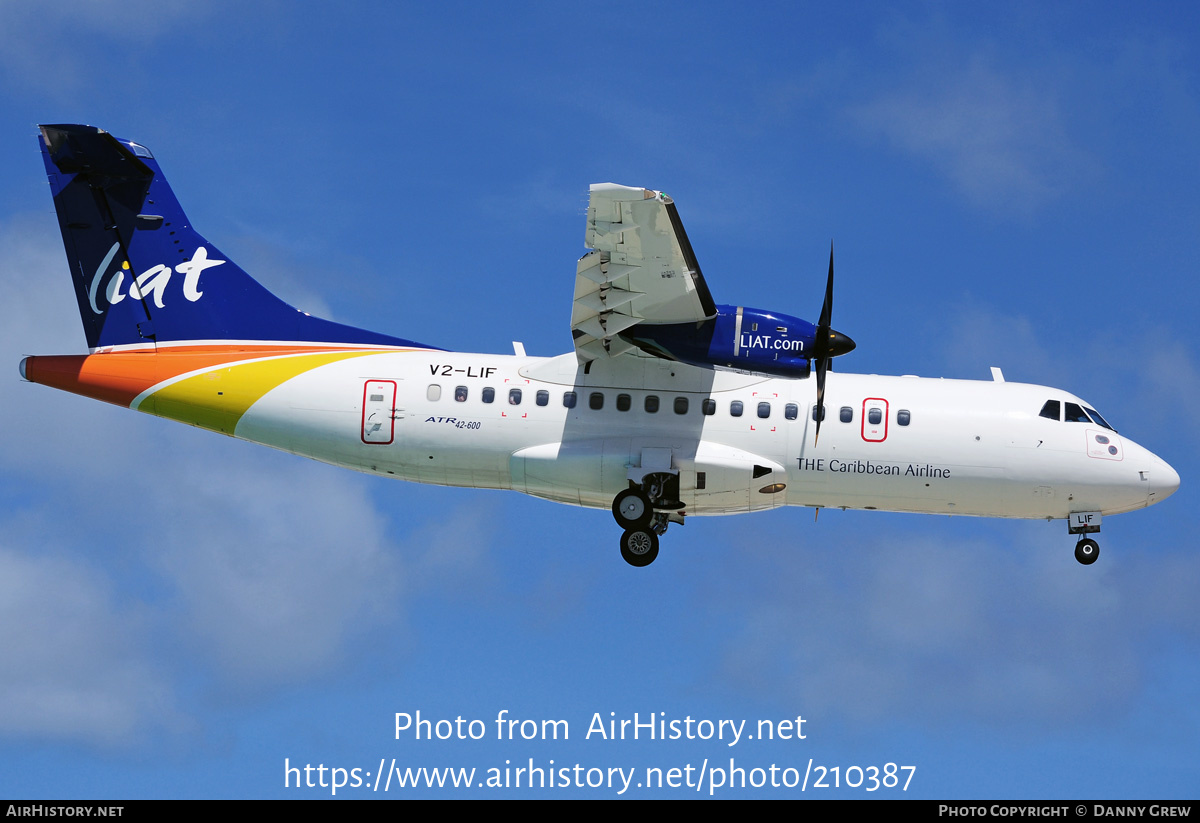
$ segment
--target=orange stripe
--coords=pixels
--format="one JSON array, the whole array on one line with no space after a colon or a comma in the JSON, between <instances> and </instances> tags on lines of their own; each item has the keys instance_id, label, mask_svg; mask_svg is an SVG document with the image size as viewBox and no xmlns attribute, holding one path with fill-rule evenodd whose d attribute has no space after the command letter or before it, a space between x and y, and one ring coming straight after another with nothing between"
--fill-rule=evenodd
<instances>
[{"instance_id":1,"label":"orange stripe","mask_svg":"<svg viewBox=\"0 0 1200 823\"><path fill-rule=\"evenodd\" d=\"M195 347L172 347L153 350L82 355L32 356L26 361L26 378L33 382L118 405L128 406L140 394L158 383L195 370L277 354L337 352L352 352L356 350L344 347L286 346L265 344L260 346L226 345ZM392 349L361 349L364 353L368 351L388 352Z\"/></svg>"}]
</instances>

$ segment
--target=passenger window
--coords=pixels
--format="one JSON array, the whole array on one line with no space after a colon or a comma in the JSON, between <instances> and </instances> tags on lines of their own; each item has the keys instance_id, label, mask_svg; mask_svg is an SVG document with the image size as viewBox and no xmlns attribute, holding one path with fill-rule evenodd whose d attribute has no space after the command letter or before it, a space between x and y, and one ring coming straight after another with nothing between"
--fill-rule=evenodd
<instances>
[{"instance_id":1,"label":"passenger window","mask_svg":"<svg viewBox=\"0 0 1200 823\"><path fill-rule=\"evenodd\" d=\"M648 413L657 413L659 409L659 397L655 395L647 395L644 400L644 410Z\"/></svg>"},{"instance_id":2,"label":"passenger window","mask_svg":"<svg viewBox=\"0 0 1200 823\"><path fill-rule=\"evenodd\" d=\"M513 406L520 405L522 398L522 390L518 388L510 389L508 397L508 403Z\"/></svg>"},{"instance_id":3,"label":"passenger window","mask_svg":"<svg viewBox=\"0 0 1200 823\"><path fill-rule=\"evenodd\" d=\"M908 426L911 421L911 414L909 410L898 410L896 421L899 426Z\"/></svg>"},{"instance_id":4,"label":"passenger window","mask_svg":"<svg viewBox=\"0 0 1200 823\"><path fill-rule=\"evenodd\" d=\"M1088 423L1090 421L1083 409L1077 404L1069 402L1065 404L1065 422L1079 422Z\"/></svg>"},{"instance_id":5,"label":"passenger window","mask_svg":"<svg viewBox=\"0 0 1200 823\"><path fill-rule=\"evenodd\" d=\"M818 421L818 413L822 422L825 420L826 414L826 409L823 405L819 407L814 404L812 411L812 417L813 421Z\"/></svg>"},{"instance_id":6,"label":"passenger window","mask_svg":"<svg viewBox=\"0 0 1200 823\"><path fill-rule=\"evenodd\" d=\"M618 394L616 401L616 407L618 411L624 412L629 411L631 404L631 397L627 394Z\"/></svg>"},{"instance_id":7,"label":"passenger window","mask_svg":"<svg viewBox=\"0 0 1200 823\"><path fill-rule=\"evenodd\" d=\"M796 420L798 417L798 404L790 403L785 405L785 419L790 420Z\"/></svg>"},{"instance_id":8,"label":"passenger window","mask_svg":"<svg viewBox=\"0 0 1200 823\"><path fill-rule=\"evenodd\" d=\"M570 391L564 393L563 398L563 407L570 409L575 407L577 402L577 397L576 392Z\"/></svg>"},{"instance_id":9,"label":"passenger window","mask_svg":"<svg viewBox=\"0 0 1200 823\"><path fill-rule=\"evenodd\" d=\"M491 387L485 387L482 391L482 403L489 404L493 402L495 398L495 389Z\"/></svg>"},{"instance_id":10,"label":"passenger window","mask_svg":"<svg viewBox=\"0 0 1200 823\"><path fill-rule=\"evenodd\" d=\"M589 407L593 410L602 410L604 403L604 395L600 392L593 392L589 398Z\"/></svg>"},{"instance_id":11,"label":"passenger window","mask_svg":"<svg viewBox=\"0 0 1200 823\"><path fill-rule=\"evenodd\" d=\"M441 394L441 388L440 384L430 384L427 389L427 400L432 401L439 401Z\"/></svg>"},{"instance_id":12,"label":"passenger window","mask_svg":"<svg viewBox=\"0 0 1200 823\"><path fill-rule=\"evenodd\" d=\"M842 423L852 423L853 421L854 411L852 407L848 406L840 407L839 418Z\"/></svg>"},{"instance_id":13,"label":"passenger window","mask_svg":"<svg viewBox=\"0 0 1200 823\"><path fill-rule=\"evenodd\" d=\"M1061 414L1060 401L1056 400L1047 400L1043 406L1038 416L1057 421L1061 420Z\"/></svg>"},{"instance_id":14,"label":"passenger window","mask_svg":"<svg viewBox=\"0 0 1200 823\"><path fill-rule=\"evenodd\" d=\"M702 414L706 416L714 415L716 411L716 401L711 398L707 398L702 401Z\"/></svg>"},{"instance_id":15,"label":"passenger window","mask_svg":"<svg viewBox=\"0 0 1200 823\"><path fill-rule=\"evenodd\" d=\"M549 401L549 392L545 390L538 390L536 394L536 405L541 406L547 406Z\"/></svg>"},{"instance_id":16,"label":"passenger window","mask_svg":"<svg viewBox=\"0 0 1200 823\"><path fill-rule=\"evenodd\" d=\"M466 386L456 386L454 398L456 402L465 402L468 397L468 390Z\"/></svg>"},{"instance_id":17,"label":"passenger window","mask_svg":"<svg viewBox=\"0 0 1200 823\"><path fill-rule=\"evenodd\" d=\"M770 417L771 410L771 406L769 402L759 402L757 408L757 416L761 419L766 419Z\"/></svg>"},{"instance_id":18,"label":"passenger window","mask_svg":"<svg viewBox=\"0 0 1200 823\"><path fill-rule=\"evenodd\" d=\"M734 417L740 417L743 413L743 402L739 400L730 401L730 415Z\"/></svg>"},{"instance_id":19,"label":"passenger window","mask_svg":"<svg viewBox=\"0 0 1200 823\"><path fill-rule=\"evenodd\" d=\"M871 425L879 425L882 421L882 410L878 408L870 408L868 412L868 420Z\"/></svg>"},{"instance_id":20,"label":"passenger window","mask_svg":"<svg viewBox=\"0 0 1200 823\"><path fill-rule=\"evenodd\" d=\"M674 401L674 412L678 415L683 415L687 413L689 405L688 397L676 397Z\"/></svg>"}]
</instances>

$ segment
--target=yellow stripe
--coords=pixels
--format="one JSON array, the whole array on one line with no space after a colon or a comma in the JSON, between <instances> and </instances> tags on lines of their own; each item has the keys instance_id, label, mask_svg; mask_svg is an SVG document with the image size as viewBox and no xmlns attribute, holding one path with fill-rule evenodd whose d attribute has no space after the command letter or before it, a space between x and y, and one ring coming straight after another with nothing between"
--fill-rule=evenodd
<instances>
[{"instance_id":1,"label":"yellow stripe","mask_svg":"<svg viewBox=\"0 0 1200 823\"><path fill-rule=\"evenodd\" d=\"M226 434L232 435L241 416L266 393L288 380L311 369L342 360L377 353L373 351L327 352L296 356L287 356L260 361L221 366L171 384L147 397L138 406L138 410L169 418Z\"/></svg>"}]
</instances>

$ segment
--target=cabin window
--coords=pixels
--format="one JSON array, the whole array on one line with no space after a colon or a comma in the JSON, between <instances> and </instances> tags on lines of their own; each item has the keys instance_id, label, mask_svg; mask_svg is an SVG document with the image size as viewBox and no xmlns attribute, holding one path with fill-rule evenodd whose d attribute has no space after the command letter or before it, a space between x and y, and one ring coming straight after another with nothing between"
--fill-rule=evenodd
<instances>
[{"instance_id":1,"label":"cabin window","mask_svg":"<svg viewBox=\"0 0 1200 823\"><path fill-rule=\"evenodd\" d=\"M790 420L796 420L798 417L798 406L794 403L785 404L785 419Z\"/></svg>"},{"instance_id":2,"label":"cabin window","mask_svg":"<svg viewBox=\"0 0 1200 823\"><path fill-rule=\"evenodd\" d=\"M702 414L706 416L714 415L716 411L716 401L711 398L705 398L702 402Z\"/></svg>"},{"instance_id":3,"label":"cabin window","mask_svg":"<svg viewBox=\"0 0 1200 823\"><path fill-rule=\"evenodd\" d=\"M812 417L813 421L817 421L819 416L822 423L826 416L826 409L824 405L818 406L814 404L812 411Z\"/></svg>"},{"instance_id":4,"label":"cabin window","mask_svg":"<svg viewBox=\"0 0 1200 823\"><path fill-rule=\"evenodd\" d=\"M549 401L549 392L546 390L538 390L536 394L536 405L541 406L547 406Z\"/></svg>"},{"instance_id":5,"label":"cabin window","mask_svg":"<svg viewBox=\"0 0 1200 823\"><path fill-rule=\"evenodd\" d=\"M840 407L839 418L842 423L853 423L854 409L849 406Z\"/></svg>"},{"instance_id":6,"label":"cabin window","mask_svg":"<svg viewBox=\"0 0 1200 823\"><path fill-rule=\"evenodd\" d=\"M868 420L871 425L877 425L881 423L883 415L882 409L877 407L873 407L868 410Z\"/></svg>"},{"instance_id":7,"label":"cabin window","mask_svg":"<svg viewBox=\"0 0 1200 823\"><path fill-rule=\"evenodd\" d=\"M1088 423L1090 421L1083 409L1078 404L1067 402L1065 405L1065 422L1077 422Z\"/></svg>"},{"instance_id":8,"label":"cabin window","mask_svg":"<svg viewBox=\"0 0 1200 823\"><path fill-rule=\"evenodd\" d=\"M896 421L899 426L906 426L910 425L911 419L911 412L908 410L898 410L897 413Z\"/></svg>"},{"instance_id":9,"label":"cabin window","mask_svg":"<svg viewBox=\"0 0 1200 823\"><path fill-rule=\"evenodd\" d=\"M730 401L730 415L734 417L740 417L743 413L743 402L739 400Z\"/></svg>"},{"instance_id":10,"label":"cabin window","mask_svg":"<svg viewBox=\"0 0 1200 823\"><path fill-rule=\"evenodd\" d=\"M600 392L593 392L589 397L589 408L593 410L602 410L604 403L604 395Z\"/></svg>"},{"instance_id":11,"label":"cabin window","mask_svg":"<svg viewBox=\"0 0 1200 823\"><path fill-rule=\"evenodd\" d=\"M577 402L577 392L569 391L564 393L563 398L563 406L569 409L575 407Z\"/></svg>"},{"instance_id":12,"label":"cabin window","mask_svg":"<svg viewBox=\"0 0 1200 823\"><path fill-rule=\"evenodd\" d=\"M430 384L427 389L427 400L432 401L439 401L441 394L441 388L440 384Z\"/></svg>"},{"instance_id":13,"label":"cabin window","mask_svg":"<svg viewBox=\"0 0 1200 823\"><path fill-rule=\"evenodd\" d=\"M657 413L660 405L659 397L655 395L647 395L644 400L644 410L648 413Z\"/></svg>"},{"instance_id":14,"label":"cabin window","mask_svg":"<svg viewBox=\"0 0 1200 823\"><path fill-rule=\"evenodd\" d=\"M678 415L683 415L687 413L689 405L688 397L676 397L674 401L674 412Z\"/></svg>"},{"instance_id":15,"label":"cabin window","mask_svg":"<svg viewBox=\"0 0 1200 823\"><path fill-rule=\"evenodd\" d=\"M1060 401L1056 400L1047 400L1040 411L1039 416L1045 418L1057 421L1061 420L1060 407Z\"/></svg>"},{"instance_id":16,"label":"cabin window","mask_svg":"<svg viewBox=\"0 0 1200 823\"><path fill-rule=\"evenodd\" d=\"M488 404L493 403L495 398L495 389L491 387L485 387L481 394L483 403Z\"/></svg>"},{"instance_id":17,"label":"cabin window","mask_svg":"<svg viewBox=\"0 0 1200 823\"><path fill-rule=\"evenodd\" d=\"M508 403L513 406L520 405L522 398L522 390L518 388L510 389L508 397Z\"/></svg>"},{"instance_id":18,"label":"cabin window","mask_svg":"<svg viewBox=\"0 0 1200 823\"><path fill-rule=\"evenodd\" d=\"M468 388L465 386L457 386L455 389L454 398L456 402L465 402L468 397Z\"/></svg>"},{"instance_id":19,"label":"cabin window","mask_svg":"<svg viewBox=\"0 0 1200 823\"><path fill-rule=\"evenodd\" d=\"M757 416L761 419L766 419L770 417L771 411L771 404L768 402L760 402L757 406Z\"/></svg>"},{"instance_id":20,"label":"cabin window","mask_svg":"<svg viewBox=\"0 0 1200 823\"><path fill-rule=\"evenodd\" d=\"M631 407L631 399L630 395L621 393L623 394L618 394L616 401L616 407L618 411L627 412Z\"/></svg>"}]
</instances>

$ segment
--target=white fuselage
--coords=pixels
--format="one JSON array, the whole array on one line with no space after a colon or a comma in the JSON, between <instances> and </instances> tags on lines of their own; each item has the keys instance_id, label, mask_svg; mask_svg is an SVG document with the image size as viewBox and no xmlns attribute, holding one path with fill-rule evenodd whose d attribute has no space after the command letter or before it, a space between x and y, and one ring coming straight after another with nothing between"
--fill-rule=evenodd
<instances>
[{"instance_id":1,"label":"white fuselage","mask_svg":"<svg viewBox=\"0 0 1200 823\"><path fill-rule=\"evenodd\" d=\"M683 514L730 514L790 505L1027 518L1064 518L1074 512L1119 513L1163 500L1179 485L1173 469L1146 449L1096 424L1050 420L1038 415L1047 399L1084 404L1062 390L1026 384L830 373L819 443L814 445L814 380L779 379L699 368L648 357L621 357L579 366L574 353L551 359L418 350L367 355L311 369L266 393L238 421L236 436L350 468L424 483L515 490L575 505L609 508L615 495L650 471L678 472ZM563 404L566 393L574 393L573 407Z\"/></svg>"}]
</instances>

